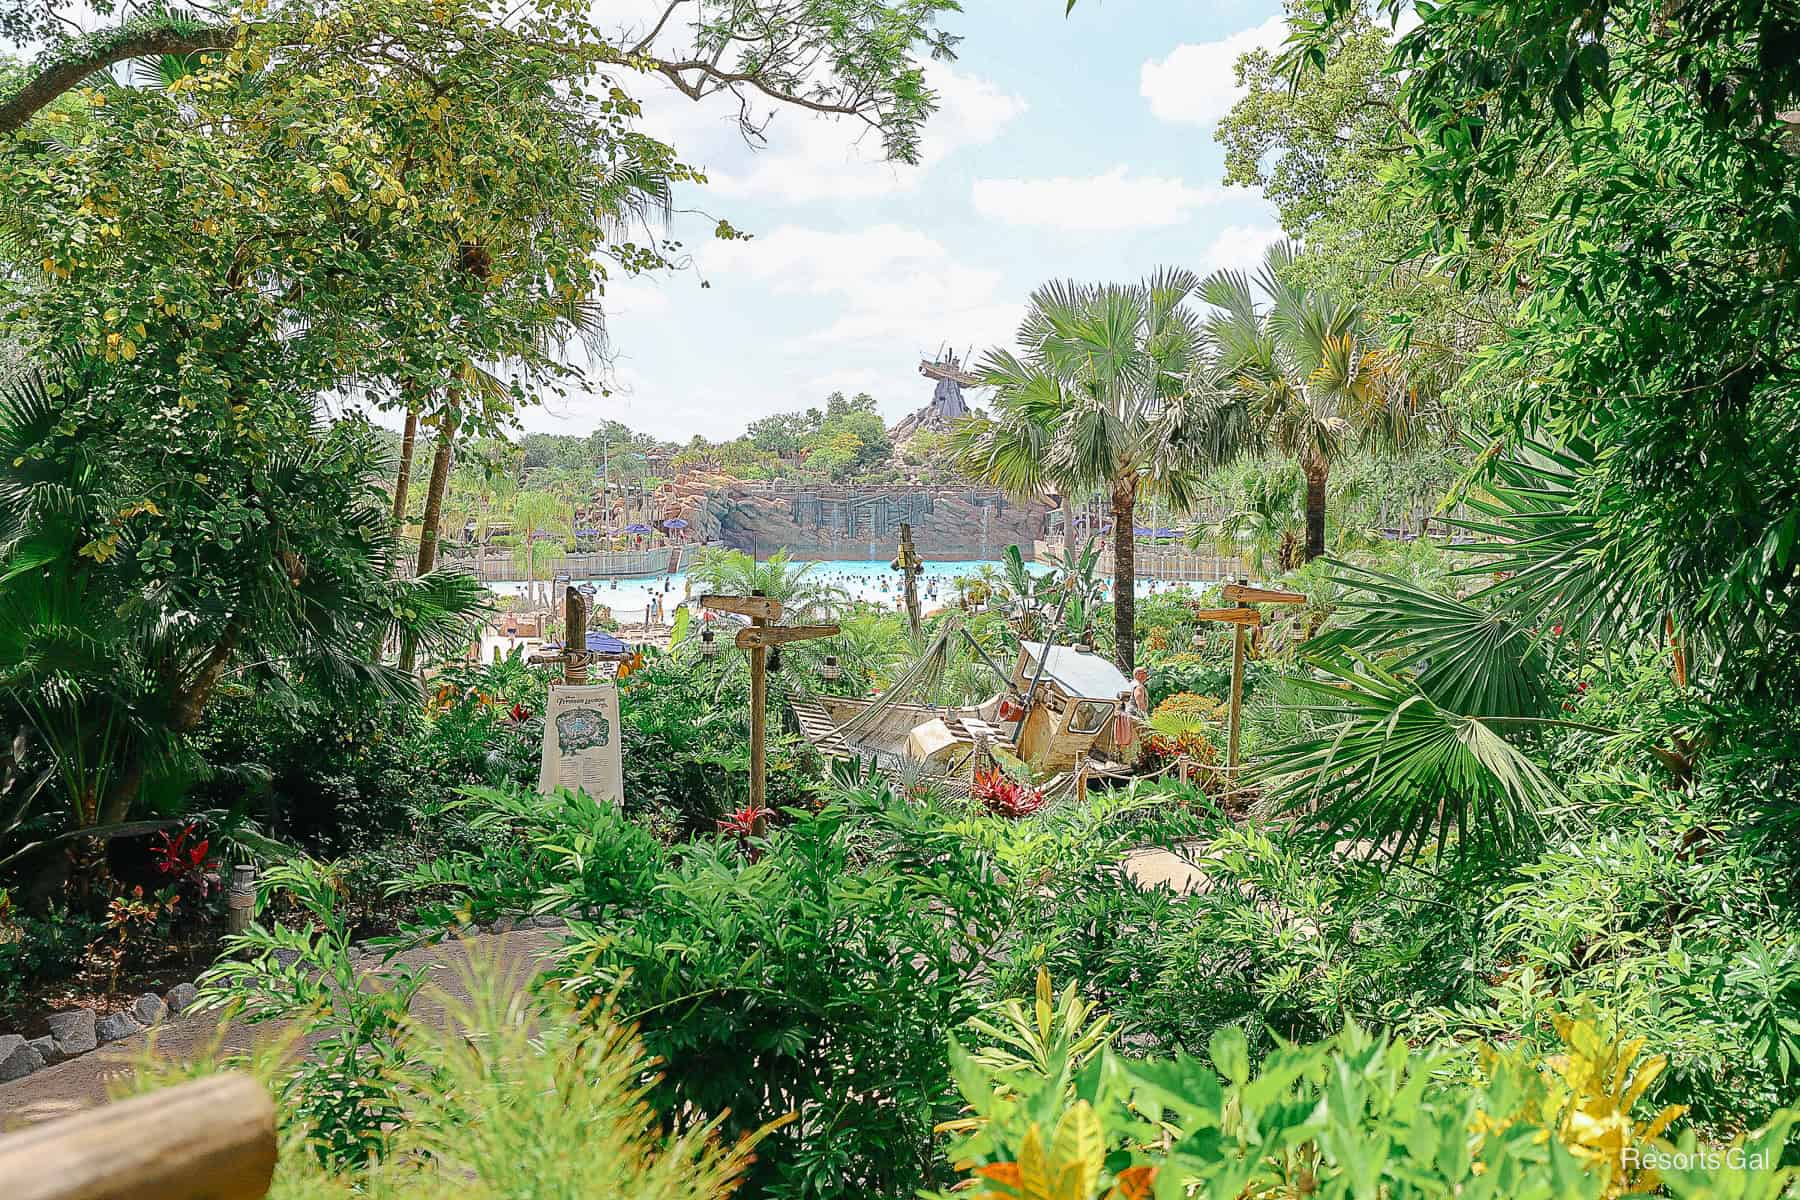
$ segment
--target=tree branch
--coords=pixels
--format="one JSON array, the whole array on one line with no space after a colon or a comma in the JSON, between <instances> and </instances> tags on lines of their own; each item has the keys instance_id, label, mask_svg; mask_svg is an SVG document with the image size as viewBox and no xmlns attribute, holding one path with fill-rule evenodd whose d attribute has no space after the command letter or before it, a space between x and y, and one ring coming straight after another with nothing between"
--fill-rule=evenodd
<instances>
[{"instance_id":1,"label":"tree branch","mask_svg":"<svg viewBox=\"0 0 1800 1200\"><path fill-rule=\"evenodd\" d=\"M705 82L710 81L722 88L744 83L770 98L825 114L855 116L879 128L879 123L864 111L864 101L835 102L812 99L770 84L757 73L727 71L709 62L696 60L678 62L656 61L653 68L667 78L690 99L699 99L706 93ZM690 82L683 73L692 71L702 77L699 82Z\"/></svg>"},{"instance_id":2,"label":"tree branch","mask_svg":"<svg viewBox=\"0 0 1800 1200\"><path fill-rule=\"evenodd\" d=\"M152 24L132 23L54 51L41 60L39 71L0 103L0 135L16 131L41 110L95 72L130 59L163 54L185 54L230 48L236 41L236 26L203 24L189 19L161 16Z\"/></svg>"}]
</instances>

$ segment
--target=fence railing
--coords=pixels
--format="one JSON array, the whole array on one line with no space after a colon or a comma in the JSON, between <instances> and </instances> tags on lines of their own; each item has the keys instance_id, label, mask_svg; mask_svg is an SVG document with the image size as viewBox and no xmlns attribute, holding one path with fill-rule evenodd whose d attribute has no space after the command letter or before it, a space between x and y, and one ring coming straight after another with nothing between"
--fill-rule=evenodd
<instances>
[{"instance_id":1,"label":"fence railing","mask_svg":"<svg viewBox=\"0 0 1800 1200\"><path fill-rule=\"evenodd\" d=\"M1224 555L1207 549L1196 549L1183 546L1159 545L1139 541L1134 548L1135 572L1138 578L1169 581L1212 582L1235 579L1248 574L1240 557ZM1045 561L1050 555L1062 553L1064 543L1060 537L1040 539L1034 548L1037 561ZM1103 554L1098 565L1103 572L1110 569L1110 554Z\"/></svg>"},{"instance_id":2,"label":"fence railing","mask_svg":"<svg viewBox=\"0 0 1800 1200\"><path fill-rule=\"evenodd\" d=\"M0 1180L6 1200L260 1200L268 1190L277 1159L275 1108L267 1092L251 1077L228 1072L50 1121L0 1137Z\"/></svg>"},{"instance_id":3,"label":"fence railing","mask_svg":"<svg viewBox=\"0 0 1800 1200\"><path fill-rule=\"evenodd\" d=\"M682 571L692 565L702 545L688 543L637 550L564 553L558 556L538 558L535 569L540 580L566 574L576 579L618 577L647 577ZM517 581L523 574L510 552L447 556L442 562L443 567L472 574L482 582Z\"/></svg>"}]
</instances>

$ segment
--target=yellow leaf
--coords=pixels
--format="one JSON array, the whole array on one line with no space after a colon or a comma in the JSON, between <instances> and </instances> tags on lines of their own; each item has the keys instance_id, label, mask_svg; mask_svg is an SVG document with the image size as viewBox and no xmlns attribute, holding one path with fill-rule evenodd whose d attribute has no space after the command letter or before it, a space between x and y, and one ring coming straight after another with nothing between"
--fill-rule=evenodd
<instances>
[{"instance_id":1,"label":"yellow leaf","mask_svg":"<svg viewBox=\"0 0 1800 1200\"><path fill-rule=\"evenodd\" d=\"M1052 1171L1038 1126L1034 1123L1027 1130L1021 1143L1017 1165L1021 1173L1019 1191L1024 1200L1052 1200Z\"/></svg>"},{"instance_id":2,"label":"yellow leaf","mask_svg":"<svg viewBox=\"0 0 1800 1200\"><path fill-rule=\"evenodd\" d=\"M1086 1200L1095 1190L1105 1154L1103 1135L1098 1115L1086 1100L1077 1100L1058 1122L1051 1152L1052 1161L1060 1168L1072 1172L1072 1188L1066 1193Z\"/></svg>"}]
</instances>

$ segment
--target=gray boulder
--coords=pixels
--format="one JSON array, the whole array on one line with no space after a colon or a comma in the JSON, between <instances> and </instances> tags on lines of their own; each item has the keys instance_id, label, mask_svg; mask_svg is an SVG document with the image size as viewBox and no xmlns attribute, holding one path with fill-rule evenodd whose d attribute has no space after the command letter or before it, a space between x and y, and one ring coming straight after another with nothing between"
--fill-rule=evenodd
<instances>
[{"instance_id":1,"label":"gray boulder","mask_svg":"<svg viewBox=\"0 0 1800 1200\"><path fill-rule=\"evenodd\" d=\"M50 1032L56 1043L59 1053L65 1057L86 1053L95 1049L98 1044L96 1029L97 1017L94 1009L78 1008L51 1015L47 1021Z\"/></svg>"},{"instance_id":2,"label":"gray boulder","mask_svg":"<svg viewBox=\"0 0 1800 1200\"><path fill-rule=\"evenodd\" d=\"M132 1015L144 1026L152 1026L161 1022L168 1014L168 1007L160 997L153 993L146 993L139 996L131 1006Z\"/></svg>"},{"instance_id":3,"label":"gray boulder","mask_svg":"<svg viewBox=\"0 0 1800 1200\"><path fill-rule=\"evenodd\" d=\"M193 1004L197 997L197 989L192 982L182 982L169 989L163 998L169 1010L174 1013L181 1013Z\"/></svg>"},{"instance_id":4,"label":"gray boulder","mask_svg":"<svg viewBox=\"0 0 1800 1200\"><path fill-rule=\"evenodd\" d=\"M57 1048L54 1037L47 1035L29 1040L28 1045L38 1053L46 1065L52 1064L60 1060L63 1056Z\"/></svg>"},{"instance_id":5,"label":"gray boulder","mask_svg":"<svg viewBox=\"0 0 1800 1200\"><path fill-rule=\"evenodd\" d=\"M109 1043L117 1041L142 1031L144 1027L128 1010L108 1015L99 1019L96 1029L98 1041L102 1043Z\"/></svg>"},{"instance_id":6,"label":"gray boulder","mask_svg":"<svg viewBox=\"0 0 1800 1200\"><path fill-rule=\"evenodd\" d=\"M40 1053L20 1035L5 1035L0 1037L0 1082L9 1082L26 1076L42 1068L46 1064Z\"/></svg>"}]
</instances>

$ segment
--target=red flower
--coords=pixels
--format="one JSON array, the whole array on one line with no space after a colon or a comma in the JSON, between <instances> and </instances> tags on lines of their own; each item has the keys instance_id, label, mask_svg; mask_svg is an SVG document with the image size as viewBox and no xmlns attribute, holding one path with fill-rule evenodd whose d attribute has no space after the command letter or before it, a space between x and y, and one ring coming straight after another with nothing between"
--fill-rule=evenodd
<instances>
[{"instance_id":1,"label":"red flower","mask_svg":"<svg viewBox=\"0 0 1800 1200\"><path fill-rule=\"evenodd\" d=\"M1022 783L1006 775L996 767L985 772L977 772L970 794L989 811L995 814L1012 818L1027 816L1043 807L1045 800L1040 790Z\"/></svg>"},{"instance_id":2,"label":"red flower","mask_svg":"<svg viewBox=\"0 0 1800 1200\"><path fill-rule=\"evenodd\" d=\"M717 823L719 830L741 838L750 837L758 824L774 814L766 807L757 807L748 804L742 808L728 812Z\"/></svg>"},{"instance_id":3,"label":"red flower","mask_svg":"<svg viewBox=\"0 0 1800 1200\"><path fill-rule=\"evenodd\" d=\"M522 723L527 720L531 715L530 710L525 709L520 702L515 702L509 713L510 718L516 723Z\"/></svg>"}]
</instances>

